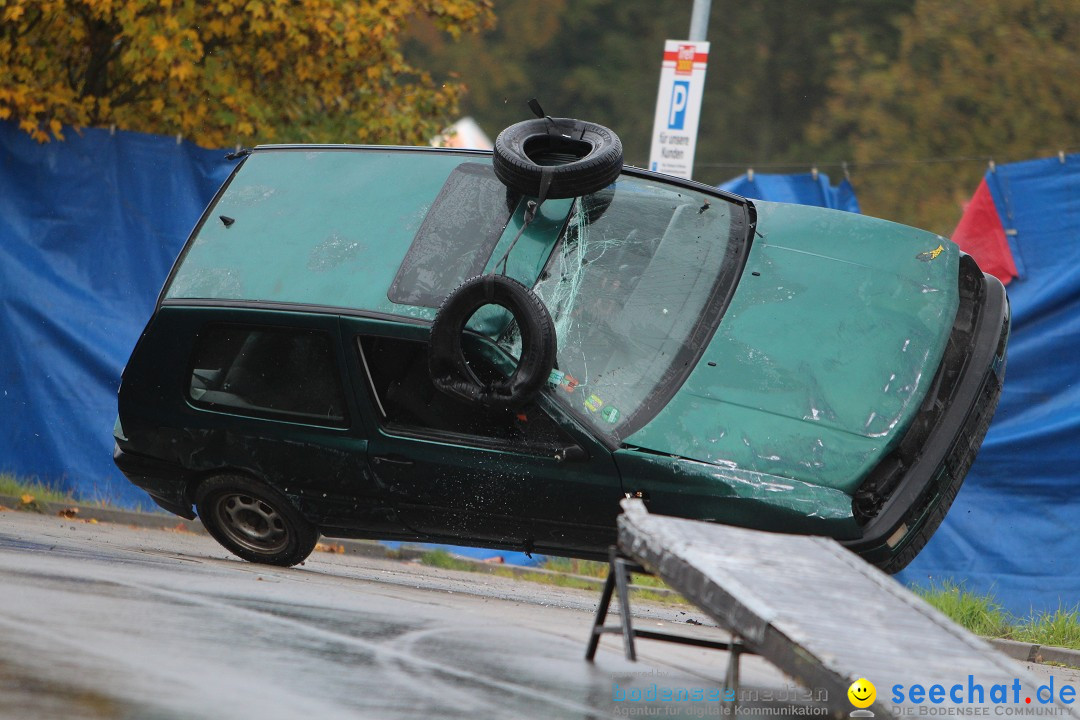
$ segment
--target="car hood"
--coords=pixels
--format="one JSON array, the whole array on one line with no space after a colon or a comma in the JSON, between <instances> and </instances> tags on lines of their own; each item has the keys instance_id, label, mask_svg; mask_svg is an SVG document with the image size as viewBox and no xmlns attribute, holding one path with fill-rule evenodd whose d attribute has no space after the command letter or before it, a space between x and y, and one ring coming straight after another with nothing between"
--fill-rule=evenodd
<instances>
[{"instance_id":1,"label":"car hood","mask_svg":"<svg viewBox=\"0 0 1080 720\"><path fill-rule=\"evenodd\" d=\"M757 235L738 286L722 320L695 367L664 408L646 425L624 440L625 445L714 464L800 480L850 492L907 428L927 391L947 343L958 305L958 247L940 236L893 223L844 212L795 205L755 202L758 213Z\"/></svg>"}]
</instances>

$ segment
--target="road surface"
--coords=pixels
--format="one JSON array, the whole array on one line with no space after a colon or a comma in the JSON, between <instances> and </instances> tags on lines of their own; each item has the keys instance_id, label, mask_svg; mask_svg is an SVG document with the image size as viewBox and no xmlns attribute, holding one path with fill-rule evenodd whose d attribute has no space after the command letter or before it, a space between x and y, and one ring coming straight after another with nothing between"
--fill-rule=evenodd
<instances>
[{"instance_id":1,"label":"road surface","mask_svg":"<svg viewBox=\"0 0 1080 720\"><path fill-rule=\"evenodd\" d=\"M525 718L720 717L725 709L708 697L722 697L726 653L640 640L638 663L625 661L618 636L604 637L595 665L582 659L598 593L356 556L316 552L302 567L283 569L240 562L206 536L4 511L0 521L0 719L71 718L162 720L210 718ZM742 666L741 706L745 712L794 704L805 715L824 717L830 704L847 713L846 698L820 703L757 657L745 657ZM723 639L704 616L684 607L635 604L638 627L673 629ZM686 693L688 700L661 702L648 699L667 690Z\"/></svg>"}]
</instances>

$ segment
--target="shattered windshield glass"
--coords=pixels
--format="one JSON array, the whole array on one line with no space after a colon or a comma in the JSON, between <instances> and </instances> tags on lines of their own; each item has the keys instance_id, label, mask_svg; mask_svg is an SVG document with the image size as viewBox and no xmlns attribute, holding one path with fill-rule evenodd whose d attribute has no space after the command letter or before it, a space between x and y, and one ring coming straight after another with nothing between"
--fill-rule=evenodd
<instances>
[{"instance_id":1,"label":"shattered windshield glass","mask_svg":"<svg viewBox=\"0 0 1080 720\"><path fill-rule=\"evenodd\" d=\"M554 319L558 341L557 367L548 380L558 398L598 432L617 441L632 432L658 411L685 377L712 332L737 274L744 243L744 208L723 199L645 179L624 175L612 188L581 199L573 209L566 229L535 287ZM500 345L517 358L521 338L512 324L499 339Z\"/></svg>"}]
</instances>

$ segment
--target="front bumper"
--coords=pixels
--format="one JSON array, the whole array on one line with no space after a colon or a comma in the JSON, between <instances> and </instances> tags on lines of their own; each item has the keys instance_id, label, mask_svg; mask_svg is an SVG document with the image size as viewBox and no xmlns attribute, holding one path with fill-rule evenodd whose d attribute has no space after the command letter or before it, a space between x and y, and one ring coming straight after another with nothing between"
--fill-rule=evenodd
<instances>
[{"instance_id":1,"label":"front bumper","mask_svg":"<svg viewBox=\"0 0 1080 720\"><path fill-rule=\"evenodd\" d=\"M883 461L856 494L856 516L862 516L862 537L842 543L869 562L895 572L907 564L920 550L941 521L972 464L989 427L1002 390L1010 325L1009 303L1003 287L994 277L984 275L970 257L962 256L960 281L962 301L947 352L918 416L892 453Z\"/></svg>"},{"instance_id":2,"label":"front bumper","mask_svg":"<svg viewBox=\"0 0 1080 720\"><path fill-rule=\"evenodd\" d=\"M190 520L196 517L188 491L192 477L191 473L173 464L149 457L125 452L115 441L113 458L116 465L131 482L148 493L159 506L168 511Z\"/></svg>"}]
</instances>

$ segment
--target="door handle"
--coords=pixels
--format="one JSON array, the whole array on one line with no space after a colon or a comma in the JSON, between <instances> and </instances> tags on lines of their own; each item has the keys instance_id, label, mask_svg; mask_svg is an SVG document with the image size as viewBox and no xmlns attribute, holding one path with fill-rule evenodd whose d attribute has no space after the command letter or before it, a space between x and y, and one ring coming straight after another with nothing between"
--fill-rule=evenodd
<instances>
[{"instance_id":1,"label":"door handle","mask_svg":"<svg viewBox=\"0 0 1080 720\"><path fill-rule=\"evenodd\" d=\"M375 464L385 463L389 464L405 466L411 466L415 462L401 455L386 455L384 456L373 456L371 461Z\"/></svg>"}]
</instances>

